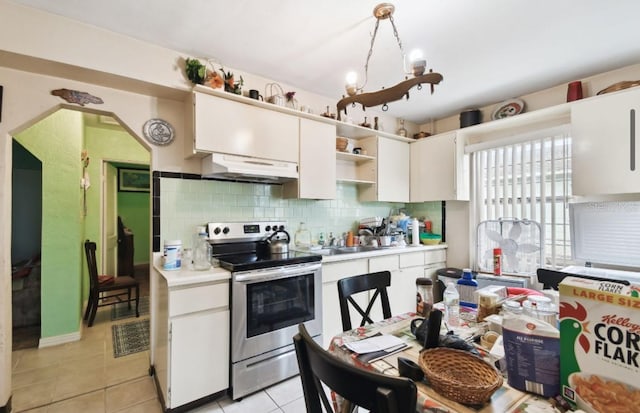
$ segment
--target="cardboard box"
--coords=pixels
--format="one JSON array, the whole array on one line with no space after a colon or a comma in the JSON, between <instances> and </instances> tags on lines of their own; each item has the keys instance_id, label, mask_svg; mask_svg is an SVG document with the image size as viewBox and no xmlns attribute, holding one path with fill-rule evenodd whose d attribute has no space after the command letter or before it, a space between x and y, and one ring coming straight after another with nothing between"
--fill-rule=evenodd
<instances>
[{"instance_id":1,"label":"cardboard box","mask_svg":"<svg viewBox=\"0 0 640 413\"><path fill-rule=\"evenodd\" d=\"M559 286L560 295L561 393L573 405L588 412L608 413L615 412L633 412L638 411L640 396L640 286L634 284L627 286L615 282L597 281L574 277L566 277Z\"/></svg>"}]
</instances>

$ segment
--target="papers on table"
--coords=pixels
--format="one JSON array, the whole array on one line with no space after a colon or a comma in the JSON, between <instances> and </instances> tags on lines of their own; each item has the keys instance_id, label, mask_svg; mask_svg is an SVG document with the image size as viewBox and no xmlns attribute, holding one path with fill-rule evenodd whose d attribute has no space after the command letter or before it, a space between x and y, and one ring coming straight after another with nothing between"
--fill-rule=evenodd
<instances>
[{"instance_id":1,"label":"papers on table","mask_svg":"<svg viewBox=\"0 0 640 413\"><path fill-rule=\"evenodd\" d=\"M410 346L400 338L390 335L379 334L359 341L344 343L347 348L355 353L359 354L358 359L364 362L369 363L383 358L403 350Z\"/></svg>"}]
</instances>

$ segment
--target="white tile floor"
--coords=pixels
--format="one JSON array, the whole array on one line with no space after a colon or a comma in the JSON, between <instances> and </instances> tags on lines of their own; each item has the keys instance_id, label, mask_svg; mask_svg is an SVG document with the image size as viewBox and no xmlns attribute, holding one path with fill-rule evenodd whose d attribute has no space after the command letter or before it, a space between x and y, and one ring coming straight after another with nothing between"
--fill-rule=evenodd
<instances>
[{"instance_id":1,"label":"white tile floor","mask_svg":"<svg viewBox=\"0 0 640 413\"><path fill-rule=\"evenodd\" d=\"M129 322L134 319L110 321L110 306L99 310L93 327L85 328L80 341L42 349L17 350L13 352L12 396L13 412L49 413L56 412L84 413L127 412L153 413L162 411L152 378L148 375L149 355L147 351L115 359L113 355L111 328L113 324ZM194 412L229 413L300 413L305 411L304 399L299 375L246 397L235 403L228 396L193 410Z\"/></svg>"},{"instance_id":2,"label":"white tile floor","mask_svg":"<svg viewBox=\"0 0 640 413\"><path fill-rule=\"evenodd\" d=\"M266 413L276 412L279 413L299 413L305 411L305 406L301 383L299 375L270 387L262 391L255 393L244 398L240 401L234 402L227 397L193 410L193 412L202 413Z\"/></svg>"}]
</instances>

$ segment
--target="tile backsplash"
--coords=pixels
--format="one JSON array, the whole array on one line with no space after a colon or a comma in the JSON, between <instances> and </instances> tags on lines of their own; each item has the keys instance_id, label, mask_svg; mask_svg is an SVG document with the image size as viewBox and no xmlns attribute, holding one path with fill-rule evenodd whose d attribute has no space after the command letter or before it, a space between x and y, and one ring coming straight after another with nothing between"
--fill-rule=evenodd
<instances>
[{"instance_id":1,"label":"tile backsplash","mask_svg":"<svg viewBox=\"0 0 640 413\"><path fill-rule=\"evenodd\" d=\"M331 231L336 236L350 230L356 230L360 218L375 216L387 217L392 209L404 208L409 212L412 208L418 216L426 216L434 222L434 232L440 228L440 202L413 204L374 202L358 202L356 184L337 183L337 196L335 200L318 200L284 199L282 195L282 185L273 185L160 177L160 240L181 239L185 246L190 246L195 227L209 222L226 221L284 221L288 223L288 229L292 238L301 221L305 222L315 241L321 231L327 236Z\"/></svg>"}]
</instances>

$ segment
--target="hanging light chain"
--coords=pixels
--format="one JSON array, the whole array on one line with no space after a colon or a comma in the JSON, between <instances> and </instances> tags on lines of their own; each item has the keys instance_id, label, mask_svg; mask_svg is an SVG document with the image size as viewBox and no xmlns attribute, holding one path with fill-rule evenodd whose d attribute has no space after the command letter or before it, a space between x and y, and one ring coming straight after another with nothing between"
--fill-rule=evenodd
<instances>
[{"instance_id":1,"label":"hanging light chain","mask_svg":"<svg viewBox=\"0 0 640 413\"><path fill-rule=\"evenodd\" d=\"M403 66L404 64L405 58L405 54L402 43L397 30L396 26L394 22L393 16L394 15L390 14L389 19L393 28L393 33L397 40L398 45L401 52L402 57L403 61ZM406 69L405 67L405 71L406 73Z\"/></svg>"},{"instance_id":2,"label":"hanging light chain","mask_svg":"<svg viewBox=\"0 0 640 413\"><path fill-rule=\"evenodd\" d=\"M377 18L374 30L371 38L370 47L367 57L365 67L365 78L364 82L362 86L357 89L362 90L363 90L367 83L368 79L368 70L369 62L373 52L373 49L379 25L380 20L378 19Z\"/></svg>"}]
</instances>

